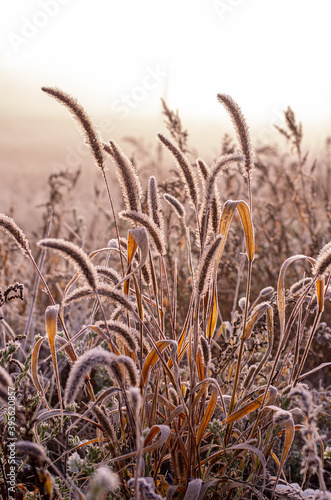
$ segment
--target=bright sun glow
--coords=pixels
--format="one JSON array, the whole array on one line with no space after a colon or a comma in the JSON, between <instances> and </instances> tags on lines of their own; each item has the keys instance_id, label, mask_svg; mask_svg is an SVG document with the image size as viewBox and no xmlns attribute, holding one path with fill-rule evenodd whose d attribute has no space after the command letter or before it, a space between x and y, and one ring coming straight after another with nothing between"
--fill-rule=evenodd
<instances>
[{"instance_id":1,"label":"bright sun glow","mask_svg":"<svg viewBox=\"0 0 331 500\"><path fill-rule=\"evenodd\" d=\"M160 112L160 97L165 97L171 107L179 108L184 115L197 118L218 118L222 114L215 97L218 92L228 92L240 103L249 121L268 123L275 121L289 103L303 121L330 123L331 109L331 74L328 56L331 34L329 27L331 15L331 1L323 0L314 3L307 0L249 0L169 0L165 2L153 0L94 1L62 0L19 0L6 3L6 16L2 16L2 48L0 54L4 100L28 107L31 101L51 112L55 106L45 100L39 90L42 85L56 85L70 92L89 106L95 106L104 113L120 116ZM30 97L23 90L23 84L33 89ZM2 108L6 110L6 103L1 103Z\"/></svg>"}]
</instances>

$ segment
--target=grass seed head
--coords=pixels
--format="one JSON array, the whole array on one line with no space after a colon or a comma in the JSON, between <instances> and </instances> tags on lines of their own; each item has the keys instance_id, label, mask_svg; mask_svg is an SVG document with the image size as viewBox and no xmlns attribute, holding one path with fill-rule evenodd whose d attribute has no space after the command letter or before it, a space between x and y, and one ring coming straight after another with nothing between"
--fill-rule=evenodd
<instances>
[{"instance_id":1,"label":"grass seed head","mask_svg":"<svg viewBox=\"0 0 331 500\"><path fill-rule=\"evenodd\" d=\"M117 167L116 172L121 188L124 202L127 210L140 211L141 209L141 205L142 187L136 170L134 166L127 156L123 152L119 146L113 141L109 143L112 153L112 158L115 162Z\"/></svg>"},{"instance_id":2,"label":"grass seed head","mask_svg":"<svg viewBox=\"0 0 331 500\"><path fill-rule=\"evenodd\" d=\"M105 434L108 440L112 442L116 442L116 434L112 423L107 413L107 411L105 407L104 406L100 407L96 405L95 407L94 405L93 411L102 427Z\"/></svg>"},{"instance_id":3,"label":"grass seed head","mask_svg":"<svg viewBox=\"0 0 331 500\"><path fill-rule=\"evenodd\" d=\"M65 392L65 405L69 404L76 398L85 378L85 375L91 371L91 369L101 365L107 367L111 376L116 382L123 386L125 385L125 377L123 374L122 366L126 369L131 385L137 385L139 379L137 370L132 359L125 356L117 356L112 353L99 348L95 348L86 352L76 361L71 370L67 382Z\"/></svg>"},{"instance_id":4,"label":"grass seed head","mask_svg":"<svg viewBox=\"0 0 331 500\"><path fill-rule=\"evenodd\" d=\"M184 181L186 190L193 207L197 209L199 202L199 188L194 171L190 163L183 153L164 136L159 132L158 137L161 142L173 155L176 161L180 171L183 181Z\"/></svg>"},{"instance_id":5,"label":"grass seed head","mask_svg":"<svg viewBox=\"0 0 331 500\"><path fill-rule=\"evenodd\" d=\"M160 195L157 181L155 176L151 176L149 180L148 188L147 193L147 198L149 210L149 216L153 219L154 223L158 226L160 230L164 233L164 222L161 202L160 201Z\"/></svg>"},{"instance_id":6,"label":"grass seed head","mask_svg":"<svg viewBox=\"0 0 331 500\"><path fill-rule=\"evenodd\" d=\"M133 409L135 410L136 414L138 414L142 406L142 398L140 389L137 387L133 386L129 388L128 393L128 399Z\"/></svg>"},{"instance_id":7,"label":"grass seed head","mask_svg":"<svg viewBox=\"0 0 331 500\"><path fill-rule=\"evenodd\" d=\"M21 229L17 225L13 219L9 217L4 214L0 214L0 226L3 230L11 235L16 241L16 242L23 252L29 254L30 250L28 241L25 235Z\"/></svg>"},{"instance_id":8,"label":"grass seed head","mask_svg":"<svg viewBox=\"0 0 331 500\"><path fill-rule=\"evenodd\" d=\"M121 211L119 214L120 218L139 224L146 228L151 238L151 240L159 254L162 255L166 254L166 250L164 238L162 232L152 219L144 213L130 210L131 211Z\"/></svg>"},{"instance_id":9,"label":"grass seed head","mask_svg":"<svg viewBox=\"0 0 331 500\"><path fill-rule=\"evenodd\" d=\"M313 272L316 277L321 278L325 278L331 271L331 241L325 245L321 250L316 260L316 263Z\"/></svg>"},{"instance_id":10,"label":"grass seed head","mask_svg":"<svg viewBox=\"0 0 331 500\"><path fill-rule=\"evenodd\" d=\"M4 387L12 387L13 385L13 381L11 377L4 368L0 366L0 385L2 385Z\"/></svg>"},{"instance_id":11,"label":"grass seed head","mask_svg":"<svg viewBox=\"0 0 331 500\"><path fill-rule=\"evenodd\" d=\"M201 348L205 366L208 368L209 365L211 360L211 352L209 343L207 339L203 336L201 336L200 339Z\"/></svg>"},{"instance_id":12,"label":"grass seed head","mask_svg":"<svg viewBox=\"0 0 331 500\"><path fill-rule=\"evenodd\" d=\"M119 339L132 351L136 354L138 347L138 343L137 338L140 334L138 330L135 330L126 324L119 321L109 320L107 322L109 332L114 335L117 339ZM94 324L99 328L106 329L104 321L99 321Z\"/></svg>"},{"instance_id":13,"label":"grass seed head","mask_svg":"<svg viewBox=\"0 0 331 500\"><path fill-rule=\"evenodd\" d=\"M62 239L51 238L47 238L39 241L38 246L46 248L50 248L60 253L70 260L76 268L83 274L91 289L96 290L98 281L97 274L94 266L87 255L83 250L73 243L66 241Z\"/></svg>"},{"instance_id":14,"label":"grass seed head","mask_svg":"<svg viewBox=\"0 0 331 500\"><path fill-rule=\"evenodd\" d=\"M207 248L202 255L197 269L196 288L199 295L203 296L207 291L210 283L211 277L212 266L216 256L218 250L221 244L223 237L222 235L218 235L215 239Z\"/></svg>"},{"instance_id":15,"label":"grass seed head","mask_svg":"<svg viewBox=\"0 0 331 500\"><path fill-rule=\"evenodd\" d=\"M179 218L184 218L186 214L185 208L184 207L181 202L179 202L176 198L171 195L167 193L164 194L164 199L172 206L176 213Z\"/></svg>"},{"instance_id":16,"label":"grass seed head","mask_svg":"<svg viewBox=\"0 0 331 500\"><path fill-rule=\"evenodd\" d=\"M18 441L20 442L16 442L16 449L28 455L33 456L42 460L46 460L46 457L44 449L39 445L30 441Z\"/></svg>"},{"instance_id":17,"label":"grass seed head","mask_svg":"<svg viewBox=\"0 0 331 500\"><path fill-rule=\"evenodd\" d=\"M42 91L52 96L59 102L65 105L69 111L83 129L87 144L90 146L98 166L101 170L105 169L103 153L103 147L94 126L83 107L78 102L78 101L68 94L57 88L46 87L42 87Z\"/></svg>"},{"instance_id":18,"label":"grass seed head","mask_svg":"<svg viewBox=\"0 0 331 500\"><path fill-rule=\"evenodd\" d=\"M122 291L115 288L107 284L99 284L97 288L97 292L100 297L104 300L119 304L129 312L135 312L133 304L129 301L127 297ZM91 299L95 297L95 293L91 289L90 287L80 287L67 294L63 302L63 306L67 306L72 303L78 301L85 299Z\"/></svg>"},{"instance_id":19,"label":"grass seed head","mask_svg":"<svg viewBox=\"0 0 331 500\"><path fill-rule=\"evenodd\" d=\"M218 94L217 98L220 103L223 104L230 116L234 125L242 151L246 159L245 164L245 170L247 177L253 171L254 167L254 154L252 146L250 137L249 128L247 124L244 116L238 104L229 95L223 94Z\"/></svg>"},{"instance_id":20,"label":"grass seed head","mask_svg":"<svg viewBox=\"0 0 331 500\"><path fill-rule=\"evenodd\" d=\"M87 494L87 500L94 500L98 498L102 498L106 492L113 491L120 486L120 482L119 478L110 468L105 466L101 466L95 471L92 478L91 483L90 489Z\"/></svg>"}]
</instances>

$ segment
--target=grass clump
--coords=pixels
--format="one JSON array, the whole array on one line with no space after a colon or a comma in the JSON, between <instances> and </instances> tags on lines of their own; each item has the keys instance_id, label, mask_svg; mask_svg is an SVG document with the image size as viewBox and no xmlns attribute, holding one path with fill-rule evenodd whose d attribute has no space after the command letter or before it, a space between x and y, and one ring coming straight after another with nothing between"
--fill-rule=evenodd
<instances>
[{"instance_id":1,"label":"grass clump","mask_svg":"<svg viewBox=\"0 0 331 500\"><path fill-rule=\"evenodd\" d=\"M312 366L309 356L315 341L330 333L326 322L331 313L324 304L330 296L330 244L313 225L315 215L308 212L312 186L304 171L306 156L302 156L302 129L288 110L286 115L288 130L279 131L295 145L298 182L291 180L290 188L297 197L284 199L292 216L303 199L297 224L307 223L310 236L301 249L299 236L277 234L287 225L277 196L280 188L271 174L277 169L275 161L267 171L268 150L253 151L247 123L235 100L220 93L217 98L231 116L239 140L240 154L227 135L212 167L199 157L195 162L189 158L188 135L179 118L162 103L172 141L158 133L159 140L171 154L178 168L173 177L161 182L152 174L144 192L137 167L113 141L103 143L81 104L59 89L42 89L66 107L79 123L101 173L110 206L110 215L101 210L96 215L104 225L100 246L81 237L79 226L60 237L61 225L53 238L50 217L46 233L37 243L41 253L36 261L32 253L33 245L10 217L0 215L0 228L4 229L3 249L10 237L29 258L46 294L38 294L38 283L31 301L24 344L17 344L18 325L14 310L6 309L1 325L0 407L2 498L9 498L8 459L10 408L15 408L17 448L14 462L17 496L22 491L35 498L212 499L257 499L284 498L284 488L291 488L292 476L301 478L300 490L313 485L316 498L327 498L330 486L313 389L303 385L303 380L311 382L331 363L322 358ZM106 152L115 163L125 209L115 214L107 177ZM325 387L321 416L327 421L331 390ZM15 399L5 397L15 385ZM330 428L325 428L327 446L331 437ZM279 186L289 178L278 176ZM37 329L44 333L32 340ZM269 236L275 226L274 241ZM79 271L74 275L71 264Z\"/></svg>"}]
</instances>

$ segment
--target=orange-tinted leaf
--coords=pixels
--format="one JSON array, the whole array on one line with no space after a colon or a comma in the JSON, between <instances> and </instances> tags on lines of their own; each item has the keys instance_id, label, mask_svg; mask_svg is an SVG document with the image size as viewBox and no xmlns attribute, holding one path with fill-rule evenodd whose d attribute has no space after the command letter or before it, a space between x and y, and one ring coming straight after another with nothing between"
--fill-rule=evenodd
<instances>
[{"instance_id":1,"label":"orange-tinted leaf","mask_svg":"<svg viewBox=\"0 0 331 500\"><path fill-rule=\"evenodd\" d=\"M313 259L302 254L297 254L286 259L282 266L280 270L277 287L277 304L279 316L280 326L280 345L282 344L284 335L285 327L285 283L284 285L285 275L286 271L289 265L294 262L301 259L308 260L313 266L316 261Z\"/></svg>"},{"instance_id":2,"label":"orange-tinted leaf","mask_svg":"<svg viewBox=\"0 0 331 500\"><path fill-rule=\"evenodd\" d=\"M201 441L203 437L205 431L213 414L217 401L217 391L215 387L211 386L211 393L207 408L200 426L198 431L196 440L198 446Z\"/></svg>"},{"instance_id":3,"label":"orange-tinted leaf","mask_svg":"<svg viewBox=\"0 0 331 500\"><path fill-rule=\"evenodd\" d=\"M285 423L285 437L284 448L281 461L280 460L279 468L276 479L273 492L274 491L275 491L283 466L291 446L293 441L295 432L295 428L294 423L292 418L289 418Z\"/></svg>"},{"instance_id":4,"label":"orange-tinted leaf","mask_svg":"<svg viewBox=\"0 0 331 500\"><path fill-rule=\"evenodd\" d=\"M38 360L40 348L42 343L45 339L47 337L41 337L36 343L32 351L31 362L31 373L34 384L38 392L43 393L43 391L41 385L40 385L37 371L38 369Z\"/></svg>"},{"instance_id":5,"label":"orange-tinted leaf","mask_svg":"<svg viewBox=\"0 0 331 500\"><path fill-rule=\"evenodd\" d=\"M319 312L323 312L324 308L324 293L325 289L324 278L320 279L319 278L316 282L316 291L318 304L319 308Z\"/></svg>"},{"instance_id":6,"label":"orange-tinted leaf","mask_svg":"<svg viewBox=\"0 0 331 500\"><path fill-rule=\"evenodd\" d=\"M234 422L240 419L259 408L264 398L264 394L262 394L254 400L248 403L228 416L223 422L223 424L229 424ZM267 396L269 398L271 394L271 390L269 390Z\"/></svg>"},{"instance_id":7,"label":"orange-tinted leaf","mask_svg":"<svg viewBox=\"0 0 331 500\"><path fill-rule=\"evenodd\" d=\"M57 360L55 349L55 339L57 332L57 321L59 309L59 305L53 305L47 307L45 314L46 332L47 330L48 339L50 347L55 371L57 388L59 401L61 412L63 411L63 408L61 392L61 388L58 369ZM61 416L61 423L63 419Z\"/></svg>"},{"instance_id":8,"label":"orange-tinted leaf","mask_svg":"<svg viewBox=\"0 0 331 500\"><path fill-rule=\"evenodd\" d=\"M243 339L246 340L250 337L253 328L255 324L263 315L267 310L267 309L272 307L268 304L269 303L263 302L255 307L251 315L246 324L246 326Z\"/></svg>"},{"instance_id":9,"label":"orange-tinted leaf","mask_svg":"<svg viewBox=\"0 0 331 500\"><path fill-rule=\"evenodd\" d=\"M215 330L218 313L217 300L216 288L213 284L213 293L212 300L209 317L208 319L208 323L206 335L208 339L212 338Z\"/></svg>"},{"instance_id":10,"label":"orange-tinted leaf","mask_svg":"<svg viewBox=\"0 0 331 500\"><path fill-rule=\"evenodd\" d=\"M247 256L250 261L253 261L254 257L255 244L253 227L249 208L246 202L241 200L233 201L229 200L224 203L220 224L220 229L219 233L223 235L223 239L217 256L216 262L218 263L222 255L226 240L229 229L235 210L238 209L245 235ZM217 266L216 264L215 268L216 270Z\"/></svg>"},{"instance_id":11,"label":"orange-tinted leaf","mask_svg":"<svg viewBox=\"0 0 331 500\"><path fill-rule=\"evenodd\" d=\"M204 363L200 346L198 346L196 359L198 374L200 382L201 381L205 378L205 367Z\"/></svg>"},{"instance_id":12,"label":"orange-tinted leaf","mask_svg":"<svg viewBox=\"0 0 331 500\"><path fill-rule=\"evenodd\" d=\"M148 355L145 361L142 372L142 381L146 384L148 374L150 369L154 366L159 359L159 355L156 351L154 346L151 351ZM167 346L171 346L177 350L177 343L172 340L160 340L155 343L161 354ZM170 379L173 381L173 375L165 364L165 368ZM172 383L176 386L175 382Z\"/></svg>"}]
</instances>

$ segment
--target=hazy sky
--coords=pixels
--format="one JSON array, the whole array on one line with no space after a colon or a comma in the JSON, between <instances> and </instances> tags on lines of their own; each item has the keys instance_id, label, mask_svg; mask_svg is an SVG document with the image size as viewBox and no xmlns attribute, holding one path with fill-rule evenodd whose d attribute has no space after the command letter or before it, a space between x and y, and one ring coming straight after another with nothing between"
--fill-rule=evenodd
<instances>
[{"instance_id":1,"label":"hazy sky","mask_svg":"<svg viewBox=\"0 0 331 500\"><path fill-rule=\"evenodd\" d=\"M325 125L331 125L331 70L330 59L331 37L331 0L199 0L28 0L2 1L2 12L0 16L1 40L0 56L1 84L0 112L3 116L17 112L18 108L27 112L61 113L59 105L40 92L41 85L58 86L76 96L89 109L115 120L137 118L141 114L160 113L160 97L165 97L171 108L178 108L182 116L197 120L224 119L225 113L215 99L218 92L229 93L241 106L250 124L254 121L267 127L272 123L279 123L282 111L289 103L304 124L315 128L323 125L323 132L326 136Z\"/></svg>"}]
</instances>

